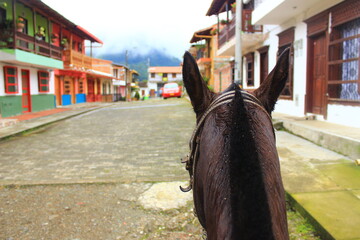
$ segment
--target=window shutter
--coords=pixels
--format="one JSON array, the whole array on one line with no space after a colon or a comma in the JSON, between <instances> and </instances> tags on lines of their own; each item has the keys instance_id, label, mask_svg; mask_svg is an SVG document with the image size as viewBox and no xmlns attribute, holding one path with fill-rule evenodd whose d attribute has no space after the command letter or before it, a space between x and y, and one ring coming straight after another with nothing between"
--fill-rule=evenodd
<instances>
[{"instance_id":1,"label":"window shutter","mask_svg":"<svg viewBox=\"0 0 360 240\"><path fill-rule=\"evenodd\" d=\"M294 41L294 37L295 27L292 27L278 34L279 40L279 47L286 46L284 45L292 44Z\"/></svg>"},{"instance_id":2,"label":"window shutter","mask_svg":"<svg viewBox=\"0 0 360 240\"><path fill-rule=\"evenodd\" d=\"M322 32L326 31L328 27L329 15L329 11L327 10L308 19L304 21L307 25L307 35L310 36L315 35Z\"/></svg>"},{"instance_id":3,"label":"window shutter","mask_svg":"<svg viewBox=\"0 0 360 240\"><path fill-rule=\"evenodd\" d=\"M360 1L358 0L347 0L335 6L331 9L332 27L337 26L360 17Z\"/></svg>"}]
</instances>

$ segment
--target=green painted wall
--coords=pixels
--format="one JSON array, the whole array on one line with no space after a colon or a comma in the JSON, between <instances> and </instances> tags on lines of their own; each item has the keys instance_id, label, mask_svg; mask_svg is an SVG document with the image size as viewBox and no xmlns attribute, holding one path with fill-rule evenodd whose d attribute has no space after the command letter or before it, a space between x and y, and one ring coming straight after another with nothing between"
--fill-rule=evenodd
<instances>
[{"instance_id":1,"label":"green painted wall","mask_svg":"<svg viewBox=\"0 0 360 240\"><path fill-rule=\"evenodd\" d=\"M36 14L36 26L35 33L39 31L39 27L43 27L45 30L46 37L45 41L48 42L49 38L48 35L49 37L48 20L46 18L39 14Z\"/></svg>"},{"instance_id":2,"label":"green painted wall","mask_svg":"<svg viewBox=\"0 0 360 240\"><path fill-rule=\"evenodd\" d=\"M45 95L32 95L31 99L32 103L32 112L36 112L40 111L47 110L55 108L55 95L51 94L47 94Z\"/></svg>"},{"instance_id":3,"label":"green painted wall","mask_svg":"<svg viewBox=\"0 0 360 240\"><path fill-rule=\"evenodd\" d=\"M0 7L6 10L6 18L10 20L12 19L12 0L0 0ZM6 4L6 7L3 5Z\"/></svg>"},{"instance_id":4,"label":"green painted wall","mask_svg":"<svg viewBox=\"0 0 360 240\"><path fill-rule=\"evenodd\" d=\"M34 36L40 26L45 28L46 37L46 41L50 40L49 39L49 35L51 28L49 31L48 26L48 20L43 16L37 13L36 16L36 26L34 30L34 25L33 12L30 8L21 3L16 3L16 18L21 17L25 18L27 21L28 35L33 36ZM12 5L13 5L12 0L0 0L0 6L6 10L6 15L9 20L13 19L13 9ZM2 4L1 3L6 3L6 7Z\"/></svg>"},{"instance_id":5,"label":"green painted wall","mask_svg":"<svg viewBox=\"0 0 360 240\"><path fill-rule=\"evenodd\" d=\"M20 115L22 112L22 96L1 96L0 99L0 113L2 117L8 117L16 115Z\"/></svg>"},{"instance_id":6,"label":"green painted wall","mask_svg":"<svg viewBox=\"0 0 360 240\"><path fill-rule=\"evenodd\" d=\"M2 117L9 117L18 115L22 114L22 96L1 96L0 99L0 113ZM51 94L46 94L48 95L32 95L31 98L32 112L36 112L55 108L55 95Z\"/></svg>"},{"instance_id":7,"label":"green painted wall","mask_svg":"<svg viewBox=\"0 0 360 240\"><path fill-rule=\"evenodd\" d=\"M28 35L34 36L33 19L33 13L31 9L20 3L17 3L16 6L16 18L21 17L25 18L28 22Z\"/></svg>"},{"instance_id":8,"label":"green painted wall","mask_svg":"<svg viewBox=\"0 0 360 240\"><path fill-rule=\"evenodd\" d=\"M0 51L10 54L14 55L16 61L32 64L40 65L44 67L52 68L57 69L63 69L63 63L62 61L47 57L24 51L17 49L0 49Z\"/></svg>"}]
</instances>

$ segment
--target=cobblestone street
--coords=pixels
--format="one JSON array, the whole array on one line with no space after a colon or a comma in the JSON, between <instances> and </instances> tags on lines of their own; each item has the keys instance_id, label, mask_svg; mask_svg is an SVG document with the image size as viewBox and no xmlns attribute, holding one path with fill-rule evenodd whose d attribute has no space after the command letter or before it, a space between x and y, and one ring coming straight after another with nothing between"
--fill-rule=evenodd
<instances>
[{"instance_id":1,"label":"cobblestone street","mask_svg":"<svg viewBox=\"0 0 360 240\"><path fill-rule=\"evenodd\" d=\"M0 239L13 240L51 239L56 240L100 240L127 239L167 240L174 239L193 240L202 238L201 228L193 212L192 192L182 193L179 189L179 185L187 185L188 175L179 159L188 153L188 141L195 125L195 116L189 102L185 99L158 99L132 103L119 102L64 120L46 126L0 142ZM312 230L305 233L297 229L307 229L306 222L296 213L289 209L288 214L291 239L315 239Z\"/></svg>"},{"instance_id":2,"label":"cobblestone street","mask_svg":"<svg viewBox=\"0 0 360 240\"><path fill-rule=\"evenodd\" d=\"M170 99L166 101L159 100L129 103L117 103L110 107L99 109L49 126L36 132L32 132L25 136L14 138L0 144L1 163L0 168L0 184L31 184L54 183L104 182L113 181L119 182L140 181L168 181L185 179L186 173L180 162L180 158L187 153L188 149L187 143L194 126L194 115L190 106L185 100Z\"/></svg>"}]
</instances>

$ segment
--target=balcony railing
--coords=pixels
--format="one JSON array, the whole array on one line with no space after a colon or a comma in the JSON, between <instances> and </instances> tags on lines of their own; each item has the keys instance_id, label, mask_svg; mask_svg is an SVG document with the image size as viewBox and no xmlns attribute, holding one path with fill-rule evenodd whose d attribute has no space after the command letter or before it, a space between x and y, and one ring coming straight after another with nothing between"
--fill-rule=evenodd
<instances>
[{"instance_id":1,"label":"balcony railing","mask_svg":"<svg viewBox=\"0 0 360 240\"><path fill-rule=\"evenodd\" d=\"M221 31L218 36L218 46L219 48L235 36L236 24L236 17L234 16L231 20ZM255 32L261 33L262 31L262 26L260 25L251 25L251 18L252 10L247 9L243 9L242 14L242 31L245 33L257 33Z\"/></svg>"},{"instance_id":2,"label":"balcony railing","mask_svg":"<svg viewBox=\"0 0 360 240\"><path fill-rule=\"evenodd\" d=\"M110 74L112 73L112 69L111 64L112 62L108 60L99 59L95 58L91 58L92 64L92 68L93 70L105 73Z\"/></svg>"},{"instance_id":3,"label":"balcony railing","mask_svg":"<svg viewBox=\"0 0 360 240\"><path fill-rule=\"evenodd\" d=\"M92 58L83 54L70 49L67 49L63 51L63 55L64 67L66 69L82 69L80 70L92 69Z\"/></svg>"},{"instance_id":4,"label":"balcony railing","mask_svg":"<svg viewBox=\"0 0 360 240\"><path fill-rule=\"evenodd\" d=\"M12 34L0 34L0 48L20 49L25 51L52 58L60 60L62 59L62 48L49 43L42 40L38 40L34 37L21 32L16 32ZM13 40L15 36L15 41Z\"/></svg>"}]
</instances>

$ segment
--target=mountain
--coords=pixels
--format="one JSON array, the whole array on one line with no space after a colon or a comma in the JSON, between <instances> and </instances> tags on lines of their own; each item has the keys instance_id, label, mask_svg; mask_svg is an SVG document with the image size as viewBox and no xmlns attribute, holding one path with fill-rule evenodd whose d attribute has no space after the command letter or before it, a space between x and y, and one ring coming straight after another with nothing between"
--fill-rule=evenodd
<instances>
[{"instance_id":1,"label":"mountain","mask_svg":"<svg viewBox=\"0 0 360 240\"><path fill-rule=\"evenodd\" d=\"M148 79L148 71L147 73L148 65L149 61L151 66L179 66L181 62L180 59L166 54L162 51L155 49L151 49L148 53L144 54L136 54L128 53L128 64L131 69L134 69L140 73L139 80L141 81ZM125 57L126 53L125 51L115 54L105 54L98 56L99 58L113 61L114 63L125 64L126 62Z\"/></svg>"}]
</instances>

